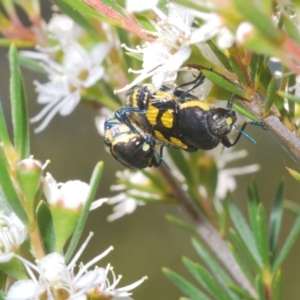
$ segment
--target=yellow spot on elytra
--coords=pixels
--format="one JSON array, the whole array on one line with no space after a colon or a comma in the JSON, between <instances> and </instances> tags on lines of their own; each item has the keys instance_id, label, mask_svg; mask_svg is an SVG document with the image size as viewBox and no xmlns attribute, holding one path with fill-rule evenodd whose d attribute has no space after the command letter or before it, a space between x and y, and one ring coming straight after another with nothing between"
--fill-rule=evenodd
<instances>
[{"instance_id":1,"label":"yellow spot on elytra","mask_svg":"<svg viewBox=\"0 0 300 300\"><path fill-rule=\"evenodd\" d=\"M156 121L158 113L159 113L159 109L154 107L150 102L146 113L146 115L147 119L151 125L156 125L157 123Z\"/></svg>"},{"instance_id":2,"label":"yellow spot on elytra","mask_svg":"<svg viewBox=\"0 0 300 300\"><path fill-rule=\"evenodd\" d=\"M162 133L156 130L154 130L154 134L157 139L162 142L168 144L170 144L170 141L164 138L165 137L161 134Z\"/></svg>"},{"instance_id":3,"label":"yellow spot on elytra","mask_svg":"<svg viewBox=\"0 0 300 300\"><path fill-rule=\"evenodd\" d=\"M174 137L170 137L170 139L173 145L174 145L180 148L185 149L187 148L187 145L183 143L180 139Z\"/></svg>"},{"instance_id":4,"label":"yellow spot on elytra","mask_svg":"<svg viewBox=\"0 0 300 300\"><path fill-rule=\"evenodd\" d=\"M180 109L185 109L191 107L198 107L203 110L206 111L207 111L214 107L215 106L209 103L205 102L204 102L197 100L192 100L181 104L180 107Z\"/></svg>"},{"instance_id":5,"label":"yellow spot on elytra","mask_svg":"<svg viewBox=\"0 0 300 300\"><path fill-rule=\"evenodd\" d=\"M165 111L161 117L161 120L164 127L168 128L172 128L173 126L173 115L172 110L167 110L166 113Z\"/></svg>"}]
</instances>

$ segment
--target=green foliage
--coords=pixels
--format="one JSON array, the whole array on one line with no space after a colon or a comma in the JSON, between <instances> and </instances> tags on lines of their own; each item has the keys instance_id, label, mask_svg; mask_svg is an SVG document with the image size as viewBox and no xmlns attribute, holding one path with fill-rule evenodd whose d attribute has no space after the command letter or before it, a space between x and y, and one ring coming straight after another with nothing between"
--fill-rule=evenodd
<instances>
[{"instance_id":1,"label":"green foliage","mask_svg":"<svg viewBox=\"0 0 300 300\"><path fill-rule=\"evenodd\" d=\"M251 120L263 122L264 126L277 135L300 157L299 134L299 92L300 38L297 21L300 5L295 1L285 4L270 0L255 1L233 0L227 3L208 1L209 5L203 2L178 0L174 1L162 0L157 4L160 14L149 8L146 12L127 12L124 7L125 1L111 0L94 1L84 0L52 0L55 5L84 29L84 35L77 42L85 49L91 49L96 43L106 41L111 47L102 68L105 76L91 87L83 86L77 91L82 102L98 112L104 107L114 110L122 106L124 97L115 94L115 90L129 88L131 82L142 84L153 76L169 78L178 76L174 82L165 81L172 94L172 84L181 85L186 70L192 78L202 72L213 87L203 97L208 103L217 99L228 100L235 96L233 108ZM199 256L200 263L184 257L183 263L193 278L193 282L168 269L162 269L167 276L190 300L229 299L281 300L281 266L298 238L300 231L300 208L294 203L284 200L284 182L280 182L276 191L271 212L267 212L254 181L247 189L247 218L229 194L224 200L217 192L223 162L212 155L201 150L196 153L188 153L172 148L165 157L156 153L163 163L157 171L141 170L148 181L144 185L127 178L119 179L119 184L127 189L127 196L146 203L176 203L192 219L192 225L172 216L165 217L169 222L193 234L200 235L207 245L192 238L192 244ZM0 106L0 169L1 201L16 213L29 230L28 242L24 246L34 258L41 258L54 251L62 253L66 250L66 262L70 261L81 237L103 168L103 163L98 163L91 178L89 195L84 207L73 210L47 204L41 200L43 175L43 168L33 170L22 164L30 156L30 136L25 93L19 65L48 75L47 66L17 54L17 47L29 47L40 43L45 53L52 53L50 59L63 69L64 53L63 44L43 28L39 8L38 1L19 2L33 26L22 26L15 14L15 4L19 1L4 1L0 18L1 35L0 46L6 46L14 42L9 51L10 71L10 88L13 134L11 140ZM191 23L187 15L183 23L173 24L168 15L172 8L173 2L197 10ZM2 287L7 275L20 279L27 277L19 260L13 260L6 264L0 264ZM284 208L288 208L295 216L295 221L281 247L279 243ZM171 59L179 53L177 49L190 51L191 55L179 64ZM279 61L282 75L276 75L269 65L275 56ZM221 43L224 31L231 35L232 43L225 47ZM300 182L300 173L293 169L287 168L291 176ZM154 46L158 44L161 48L150 53L144 51L149 45ZM202 30L206 31L204 36L196 35L200 42L195 42L190 38ZM152 135L142 128L134 133ZM76 80L80 81L86 74L84 70ZM58 50L51 52L52 42ZM121 44L126 44L126 51L121 50ZM73 81L69 87L72 92L75 85ZM140 75L141 81L136 80L136 74ZM191 100L178 98L179 102ZM71 239L67 249L66 242ZM161 147L162 140L156 146ZM227 260L232 264L228 268ZM169 163L171 171L167 170Z\"/></svg>"},{"instance_id":2,"label":"green foliage","mask_svg":"<svg viewBox=\"0 0 300 300\"><path fill-rule=\"evenodd\" d=\"M16 48L12 45L9 52L10 62L10 69L11 73L10 84L10 90L12 110L12 116L14 132L14 143L16 151L20 158L23 159L28 157L30 152L29 143L29 126L24 88L18 64L18 57Z\"/></svg>"},{"instance_id":3,"label":"green foliage","mask_svg":"<svg viewBox=\"0 0 300 300\"><path fill-rule=\"evenodd\" d=\"M226 241L231 244L230 248L236 259L237 263L252 284L255 289L255 295L250 294L235 283L219 263L205 248L203 244L194 239L192 241L193 246L206 266L193 262L187 258L183 259L185 266L199 283L202 289L210 295L209 299L257 299L261 300L266 299L265 295L271 292L275 299L281 299L281 274L280 267L294 244L300 232L299 220L300 216L298 211L296 219L288 237L279 251L278 241L280 230L283 211L284 187L284 182L279 183L274 199L274 204L269 219L269 227L267 227L267 222L265 210L261 202L255 182L253 182L252 186L248 188L248 211L250 226L229 195L224 204L228 210L235 229L229 229ZM187 280L175 273L168 270L166 274L178 288L192 299L197 299L197 295L202 290L190 284Z\"/></svg>"},{"instance_id":4,"label":"green foliage","mask_svg":"<svg viewBox=\"0 0 300 300\"><path fill-rule=\"evenodd\" d=\"M52 216L48 206L44 201L41 201L37 209L37 219L39 228L41 232L41 235L44 247L47 254L51 253L55 251L56 237L55 231L54 229Z\"/></svg>"}]
</instances>

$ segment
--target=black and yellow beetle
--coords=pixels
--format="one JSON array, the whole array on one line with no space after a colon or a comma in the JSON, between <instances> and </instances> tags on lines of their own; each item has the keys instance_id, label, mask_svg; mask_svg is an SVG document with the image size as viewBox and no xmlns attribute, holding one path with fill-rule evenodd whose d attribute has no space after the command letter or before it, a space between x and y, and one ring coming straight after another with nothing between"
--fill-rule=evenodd
<instances>
[{"instance_id":1,"label":"black and yellow beetle","mask_svg":"<svg viewBox=\"0 0 300 300\"><path fill-rule=\"evenodd\" d=\"M163 87L156 92L153 85L147 84L135 86L129 90L126 96L125 106L117 110L115 113L117 119L126 124L134 131L134 126L136 126L148 134L154 137L165 145L188 151L195 151L198 149L208 150L216 147L220 143L227 147L233 147L240 137L241 132L232 144L227 137L237 119L236 113L230 108L228 109L217 107L209 103L201 101L195 96L179 89L171 90Z\"/></svg>"},{"instance_id":2,"label":"black and yellow beetle","mask_svg":"<svg viewBox=\"0 0 300 300\"><path fill-rule=\"evenodd\" d=\"M138 133L137 130L133 130L124 123L121 122L113 115L106 120L105 125L105 144L109 152L121 163L125 166L131 168L141 169L152 166L156 167L160 165L162 161L162 153L163 145L160 145L160 154L156 151L155 146L155 141L153 137L146 134L141 135L141 132Z\"/></svg>"}]
</instances>

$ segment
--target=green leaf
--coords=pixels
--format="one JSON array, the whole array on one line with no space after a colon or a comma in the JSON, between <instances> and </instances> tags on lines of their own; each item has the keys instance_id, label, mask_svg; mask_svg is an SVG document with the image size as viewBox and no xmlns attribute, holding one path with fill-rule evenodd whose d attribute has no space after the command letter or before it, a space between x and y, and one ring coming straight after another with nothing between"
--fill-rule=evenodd
<instances>
[{"instance_id":1,"label":"green leaf","mask_svg":"<svg viewBox=\"0 0 300 300\"><path fill-rule=\"evenodd\" d=\"M236 285L230 284L228 286L230 289L232 291L237 295L241 296L243 300L244 299L252 300L256 300L258 299L254 298L244 290Z\"/></svg>"},{"instance_id":2,"label":"green leaf","mask_svg":"<svg viewBox=\"0 0 300 300\"><path fill-rule=\"evenodd\" d=\"M286 167L287 171L289 172L292 177L298 181L300 181L300 173L299 173L296 171L290 168Z\"/></svg>"},{"instance_id":3,"label":"green leaf","mask_svg":"<svg viewBox=\"0 0 300 300\"><path fill-rule=\"evenodd\" d=\"M55 238L55 252L62 253L67 241L70 237L74 231L77 225L82 212L82 207L77 209L73 209L68 207L62 207L58 205L50 205L49 208L51 213L53 225L56 237Z\"/></svg>"},{"instance_id":4,"label":"green leaf","mask_svg":"<svg viewBox=\"0 0 300 300\"><path fill-rule=\"evenodd\" d=\"M249 186L247 189L248 200L247 203L248 209L248 213L253 232L255 235L258 231L256 219L257 213L257 208L259 203L254 195L253 191Z\"/></svg>"},{"instance_id":5,"label":"green leaf","mask_svg":"<svg viewBox=\"0 0 300 300\"><path fill-rule=\"evenodd\" d=\"M295 243L297 239L300 232L300 215L298 215L292 228L277 258L274 263L273 268L273 272L276 272L277 270L281 265L287 256L290 251L292 247Z\"/></svg>"},{"instance_id":6,"label":"green leaf","mask_svg":"<svg viewBox=\"0 0 300 300\"><path fill-rule=\"evenodd\" d=\"M248 267L249 265L256 273L260 273L260 268L256 262L246 246L243 242L240 237L234 229L230 229L229 232L230 236L234 243L235 247L229 244L231 251L233 254L236 260L243 271L243 272L247 277L249 281L252 281L252 277ZM248 263L246 266L245 260L245 258Z\"/></svg>"},{"instance_id":7,"label":"green leaf","mask_svg":"<svg viewBox=\"0 0 300 300\"><path fill-rule=\"evenodd\" d=\"M260 275L258 275L255 280L256 291L258 292L259 300L267 300L265 296L264 283L263 285L262 276Z\"/></svg>"},{"instance_id":8,"label":"green leaf","mask_svg":"<svg viewBox=\"0 0 300 300\"><path fill-rule=\"evenodd\" d=\"M223 65L228 71L232 71L232 67L231 66L228 58L220 49L220 48L215 45L212 40L211 40L207 41L207 43L208 45L214 53Z\"/></svg>"},{"instance_id":9,"label":"green leaf","mask_svg":"<svg viewBox=\"0 0 300 300\"><path fill-rule=\"evenodd\" d=\"M11 77L10 78L10 92L12 112L12 116L14 136L14 145L20 159L28 158L30 152L29 147L29 127L27 110L23 84L18 64L18 57L16 48L13 44L10 48L9 55Z\"/></svg>"},{"instance_id":10,"label":"green leaf","mask_svg":"<svg viewBox=\"0 0 300 300\"><path fill-rule=\"evenodd\" d=\"M184 278L176 273L167 268L163 268L163 271L166 276L184 293L193 300L210 300L208 297L199 290L192 284Z\"/></svg>"},{"instance_id":11,"label":"green leaf","mask_svg":"<svg viewBox=\"0 0 300 300\"><path fill-rule=\"evenodd\" d=\"M289 36L290 36L293 41L299 45L300 45L300 40L299 33L298 29L296 25L293 21L289 19L290 18L284 15L286 14L282 14L282 16L284 19L284 28Z\"/></svg>"},{"instance_id":12,"label":"green leaf","mask_svg":"<svg viewBox=\"0 0 300 300\"><path fill-rule=\"evenodd\" d=\"M4 289L0 291L0 300L2 300L6 299L6 293L4 291Z\"/></svg>"},{"instance_id":13,"label":"green leaf","mask_svg":"<svg viewBox=\"0 0 300 300\"><path fill-rule=\"evenodd\" d=\"M238 81L244 85L248 85L247 80L245 76L241 67L238 62L235 58L236 57L230 56L229 58L231 66L233 71L237 76L238 77Z\"/></svg>"},{"instance_id":14,"label":"green leaf","mask_svg":"<svg viewBox=\"0 0 300 300\"><path fill-rule=\"evenodd\" d=\"M272 14L273 10L273 1L271 0L261 0L261 7L264 12L269 15L270 14Z\"/></svg>"},{"instance_id":15,"label":"green leaf","mask_svg":"<svg viewBox=\"0 0 300 300\"><path fill-rule=\"evenodd\" d=\"M258 61L259 55L255 53L252 53L252 55L249 67L250 67L250 72L251 80L255 86L257 75L258 65Z\"/></svg>"},{"instance_id":16,"label":"green leaf","mask_svg":"<svg viewBox=\"0 0 300 300\"><path fill-rule=\"evenodd\" d=\"M47 74L47 73L41 65L41 63L35 60L33 60L29 58L23 57L22 55L18 55L18 59L19 65L26 68L37 72L43 74Z\"/></svg>"},{"instance_id":17,"label":"green leaf","mask_svg":"<svg viewBox=\"0 0 300 300\"><path fill-rule=\"evenodd\" d=\"M5 290L6 288L7 276L4 272L0 271L0 290L3 291ZM0 298L1 300L6 298L5 297L4 291L1 295L1 291L0 294ZM2 295L2 298L1 297Z\"/></svg>"},{"instance_id":18,"label":"green leaf","mask_svg":"<svg viewBox=\"0 0 300 300\"><path fill-rule=\"evenodd\" d=\"M97 37L99 34L97 30L91 24L82 14L72 8L66 3L61 0L52 0L54 4L56 4L60 9L63 12L76 22L75 23L79 25L92 35L92 36Z\"/></svg>"},{"instance_id":19,"label":"green leaf","mask_svg":"<svg viewBox=\"0 0 300 300\"><path fill-rule=\"evenodd\" d=\"M253 121L258 121L258 119L246 108L239 103L238 102L234 102L233 104L233 108L238 112L243 115L249 119Z\"/></svg>"},{"instance_id":20,"label":"green leaf","mask_svg":"<svg viewBox=\"0 0 300 300\"><path fill-rule=\"evenodd\" d=\"M288 100L298 104L300 104L300 98L288 93L280 91L277 91L277 93L280 97L285 98L289 99Z\"/></svg>"},{"instance_id":21,"label":"green leaf","mask_svg":"<svg viewBox=\"0 0 300 300\"><path fill-rule=\"evenodd\" d=\"M221 286L216 282L215 278L212 277L201 265L193 263L192 261L187 258L183 258L183 262L189 271L194 277L203 287L206 291L208 291L211 295L219 300L232 300Z\"/></svg>"},{"instance_id":22,"label":"green leaf","mask_svg":"<svg viewBox=\"0 0 300 300\"><path fill-rule=\"evenodd\" d=\"M282 276L280 268L276 273L273 278L272 287L272 300L281 300L282 298Z\"/></svg>"},{"instance_id":23,"label":"green leaf","mask_svg":"<svg viewBox=\"0 0 300 300\"><path fill-rule=\"evenodd\" d=\"M95 167L90 182L90 189L89 194L87 198L87 200L83 208L79 219L77 225L75 229L68 248L66 252L65 257L66 262L68 262L76 248L85 225L89 212L90 206L95 196L98 185L102 175L103 169L103 162L99 162Z\"/></svg>"},{"instance_id":24,"label":"green leaf","mask_svg":"<svg viewBox=\"0 0 300 300\"><path fill-rule=\"evenodd\" d=\"M264 266L268 265L268 252L267 233L266 229L265 218L262 205L260 204L259 199L258 191L254 192L256 188L252 189L248 188L247 193L248 191L248 209L249 217L254 235L258 250L261 258L263 262ZM253 187L257 187L255 183L253 183Z\"/></svg>"},{"instance_id":25,"label":"green leaf","mask_svg":"<svg viewBox=\"0 0 300 300\"><path fill-rule=\"evenodd\" d=\"M86 15L89 17L94 18L100 20L104 22L110 22L110 20L106 17L102 15L91 7L82 1L80 0L59 0L57 1L63 2L75 10L76 10L82 14Z\"/></svg>"},{"instance_id":26,"label":"green leaf","mask_svg":"<svg viewBox=\"0 0 300 300\"><path fill-rule=\"evenodd\" d=\"M131 55L128 55L122 51L121 50L119 55L122 55L122 60L124 63L124 69L127 70L131 68L134 68L135 60ZM124 44L129 46L130 45L130 41L128 37L128 31L127 31L122 28L116 27L116 31L118 35L121 45ZM125 72L125 76L127 77L128 82L134 81L133 80L135 75L131 72Z\"/></svg>"},{"instance_id":27,"label":"green leaf","mask_svg":"<svg viewBox=\"0 0 300 300\"><path fill-rule=\"evenodd\" d=\"M270 39L279 41L281 36L279 32L273 24L269 16L267 15L263 12L258 9L259 6L255 5L256 4L250 1L247 2L245 8L245 2L242 0L233 0L233 4L242 16L246 18L246 20L248 20L264 34Z\"/></svg>"},{"instance_id":28,"label":"green leaf","mask_svg":"<svg viewBox=\"0 0 300 300\"><path fill-rule=\"evenodd\" d=\"M283 207L290 212L297 217L300 213L300 205L296 204L296 203L289 200L284 200Z\"/></svg>"},{"instance_id":29,"label":"green leaf","mask_svg":"<svg viewBox=\"0 0 300 300\"><path fill-rule=\"evenodd\" d=\"M126 13L124 9L119 5L117 1L113 0L101 0L101 2L109 8L112 9L118 13L124 16L126 16Z\"/></svg>"},{"instance_id":30,"label":"green leaf","mask_svg":"<svg viewBox=\"0 0 300 300\"><path fill-rule=\"evenodd\" d=\"M257 88L261 88L261 85L266 91L270 82L273 77L273 74L272 74L268 65L268 57L260 54L258 56L257 69L256 84ZM259 51L258 51L259 53L261 52Z\"/></svg>"},{"instance_id":31,"label":"green leaf","mask_svg":"<svg viewBox=\"0 0 300 300\"><path fill-rule=\"evenodd\" d=\"M259 204L257 211L257 218L256 216L257 224L257 229L258 231L256 235L255 233L255 237L257 237L256 244L257 242L257 247L260 253L260 256L263 262L264 267L267 268L269 265L269 250L267 229L266 222L266 217L263 205Z\"/></svg>"},{"instance_id":32,"label":"green leaf","mask_svg":"<svg viewBox=\"0 0 300 300\"><path fill-rule=\"evenodd\" d=\"M202 72L205 76L208 79L217 85L230 92L234 94L244 98L247 99L243 92L237 87L232 83L224 77L219 74L215 73L214 71L206 70L203 69Z\"/></svg>"},{"instance_id":33,"label":"green leaf","mask_svg":"<svg viewBox=\"0 0 300 300\"><path fill-rule=\"evenodd\" d=\"M274 102L275 97L276 97L277 86L276 85L276 79L273 77L270 82L268 86L267 93L265 101L264 113L264 117L268 116L270 112L271 107Z\"/></svg>"},{"instance_id":34,"label":"green leaf","mask_svg":"<svg viewBox=\"0 0 300 300\"><path fill-rule=\"evenodd\" d=\"M280 89L284 89L288 90L296 85L296 76L295 74L291 74L288 78L284 78L284 76L281 80ZM288 110L290 118L293 120L295 117L296 104L293 102L292 101L288 101ZM294 91L294 95L296 91L296 89L295 88ZM284 67L283 69L285 69ZM288 70L287 71L288 73Z\"/></svg>"},{"instance_id":35,"label":"green leaf","mask_svg":"<svg viewBox=\"0 0 300 300\"><path fill-rule=\"evenodd\" d=\"M236 242L234 240L235 246L229 242L228 245L228 246L235 259L237 263L241 269L243 273L247 278L252 285L253 283L253 275L249 268L250 263L248 258L248 262L244 259L250 256L251 258L251 255L249 255L249 250L248 252L246 248L247 254L245 254L239 249L243 249L242 248L238 246ZM235 232L230 232L232 238L234 235L234 233L236 238L237 234L236 232ZM254 269L257 268L257 266L255 262L253 263L255 264L250 266ZM243 258L242 255L242 254L244 254ZM256 271L259 272L260 272L260 270Z\"/></svg>"},{"instance_id":36,"label":"green leaf","mask_svg":"<svg viewBox=\"0 0 300 300\"><path fill-rule=\"evenodd\" d=\"M204 247L197 240L193 238L192 240L192 244L197 252L208 267L218 280L219 282L223 282L227 285L231 283L232 284L234 283L230 277L219 264L218 261L211 256L208 251L206 251ZM232 293L231 296L232 299L236 299L236 298Z\"/></svg>"},{"instance_id":37,"label":"green leaf","mask_svg":"<svg viewBox=\"0 0 300 300\"><path fill-rule=\"evenodd\" d=\"M150 20L142 15L140 15L136 14L135 16L137 20L143 29L146 29L144 30L155 32L156 30L154 26L153 25Z\"/></svg>"},{"instance_id":38,"label":"green leaf","mask_svg":"<svg viewBox=\"0 0 300 300\"><path fill-rule=\"evenodd\" d=\"M20 200L12 181L8 167L8 163L7 161L2 147L0 147L0 181L1 189L3 193L6 200L14 211L22 221L24 224L28 224L29 221Z\"/></svg>"},{"instance_id":39,"label":"green leaf","mask_svg":"<svg viewBox=\"0 0 300 300\"><path fill-rule=\"evenodd\" d=\"M12 146L11 142L7 128L4 115L3 112L1 101L0 102L0 141L2 142L4 147L10 147Z\"/></svg>"},{"instance_id":40,"label":"green leaf","mask_svg":"<svg viewBox=\"0 0 300 300\"><path fill-rule=\"evenodd\" d=\"M260 268L262 265L262 261L257 248L256 242L250 229L239 209L238 209L234 203L231 199L227 198L226 202L228 206L229 212L232 220L240 236L249 250L256 262Z\"/></svg>"},{"instance_id":41,"label":"green leaf","mask_svg":"<svg viewBox=\"0 0 300 300\"><path fill-rule=\"evenodd\" d=\"M37 209L37 219L41 238L42 236L43 245L45 249L47 254L51 253L55 251L56 237L56 236L53 224L51 213L48 206L44 201L40 201L40 202Z\"/></svg>"},{"instance_id":42,"label":"green leaf","mask_svg":"<svg viewBox=\"0 0 300 300\"><path fill-rule=\"evenodd\" d=\"M169 6L168 6L170 2L170 0L159 0L157 6L163 13L167 14L169 11Z\"/></svg>"},{"instance_id":43,"label":"green leaf","mask_svg":"<svg viewBox=\"0 0 300 300\"><path fill-rule=\"evenodd\" d=\"M14 44L17 47L27 48L31 47L30 48L35 46L35 43L32 41L27 41L19 39L12 39L0 38L0 46L3 47L8 47L12 45L10 44Z\"/></svg>"},{"instance_id":44,"label":"green leaf","mask_svg":"<svg viewBox=\"0 0 300 300\"><path fill-rule=\"evenodd\" d=\"M262 203L261 202L261 201L258 188L257 184L255 180L252 180L251 185L252 192L252 196L256 204Z\"/></svg>"},{"instance_id":45,"label":"green leaf","mask_svg":"<svg viewBox=\"0 0 300 300\"><path fill-rule=\"evenodd\" d=\"M27 275L22 262L17 258L13 257L10 261L6 262L0 264L0 270L13 278L18 279L18 280L27 279Z\"/></svg>"},{"instance_id":46,"label":"green leaf","mask_svg":"<svg viewBox=\"0 0 300 300\"><path fill-rule=\"evenodd\" d=\"M197 234L197 230L194 227L178 218L175 217L170 215L165 216L166 220L180 228L184 230L188 231L193 234Z\"/></svg>"},{"instance_id":47,"label":"green leaf","mask_svg":"<svg viewBox=\"0 0 300 300\"><path fill-rule=\"evenodd\" d=\"M271 213L270 217L269 228L269 246L270 256L271 262L273 262L275 258L275 253L276 253L279 234L281 226L282 217L283 211L284 189L284 183L285 182L281 181L277 189L275 199Z\"/></svg>"},{"instance_id":48,"label":"green leaf","mask_svg":"<svg viewBox=\"0 0 300 300\"><path fill-rule=\"evenodd\" d=\"M128 18L125 11L117 2L113 0L109 0L95 1L93 3L96 8L94 8L81 0L59 0L64 2L74 9L78 11L82 14L90 17L95 18L101 21L116 25L121 25L120 21L121 17Z\"/></svg>"}]
</instances>

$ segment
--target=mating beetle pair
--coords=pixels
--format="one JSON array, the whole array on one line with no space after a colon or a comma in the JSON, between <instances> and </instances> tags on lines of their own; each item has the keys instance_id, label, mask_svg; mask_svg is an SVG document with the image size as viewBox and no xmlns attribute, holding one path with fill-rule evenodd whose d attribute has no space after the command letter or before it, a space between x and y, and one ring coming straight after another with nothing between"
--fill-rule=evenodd
<instances>
[{"instance_id":1,"label":"mating beetle pair","mask_svg":"<svg viewBox=\"0 0 300 300\"><path fill-rule=\"evenodd\" d=\"M249 136L242 131L249 122L245 122L234 142L232 144L227 136L229 134L237 119L236 113L231 108L232 102L227 109L218 107L202 101L190 92L203 82L204 76L200 73L198 77L193 81L179 86L175 89L170 89L164 86L157 90L150 84L137 85L131 88L127 94L124 107L118 109L114 114L114 116L108 119L105 124L105 144L114 157L124 165L130 168L144 168L150 166L158 166L163 162L162 155L163 146L167 146L192 152L200 149L207 150L215 148L220 143L229 148L235 145L242 134ZM179 88L190 84L194 84L191 88L184 91ZM161 148L158 153L155 148L156 144Z\"/></svg>"}]
</instances>

